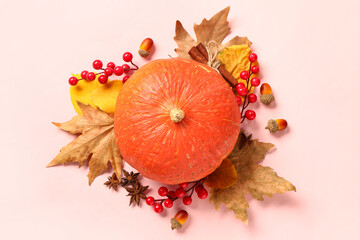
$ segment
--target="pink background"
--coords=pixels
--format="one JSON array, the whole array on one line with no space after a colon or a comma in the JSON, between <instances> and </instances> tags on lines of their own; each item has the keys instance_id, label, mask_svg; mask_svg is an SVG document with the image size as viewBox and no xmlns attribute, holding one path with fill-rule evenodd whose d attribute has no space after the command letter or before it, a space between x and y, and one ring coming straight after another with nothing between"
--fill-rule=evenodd
<instances>
[{"instance_id":1,"label":"pink background","mask_svg":"<svg viewBox=\"0 0 360 240\"><path fill-rule=\"evenodd\" d=\"M186 1L74 1L24 1L0 0L0 7L0 57L2 91L0 95L1 113L1 170L0 224L2 239L126 239L130 237L149 239L288 239L360 239L359 222L359 164L360 81L358 73L360 49L360 4L359 0L239 1ZM71 73L90 68L93 59L120 62L123 51L136 52L142 39L149 36L157 43L153 58L167 58L176 46L173 40L175 20L179 19L192 34L192 24L212 15L228 5L232 6L229 18L232 29L231 37L237 34L248 36L253 43L253 50L258 53L263 81L269 82L274 90L277 106L267 107L261 104L253 105L258 114L257 120L242 126L257 138L274 143L278 147L264 160L264 165L274 168L278 173L296 185L298 191L275 196L262 202L250 199L249 226L245 225L223 206L216 212L207 200L196 200L187 209L191 216L182 231L170 231L169 222L177 207L157 216L149 206L128 207L128 200L123 189L118 192L110 191L102 185L109 173L98 177L90 188L87 183L87 168L78 169L76 165L46 169L46 165L72 137L53 126L50 121L66 121L75 114L70 101L67 80ZM263 128L269 118L286 118L290 124L287 132L272 136ZM135 62L141 65L146 62L136 55ZM156 188L156 183L145 181Z\"/></svg>"}]
</instances>

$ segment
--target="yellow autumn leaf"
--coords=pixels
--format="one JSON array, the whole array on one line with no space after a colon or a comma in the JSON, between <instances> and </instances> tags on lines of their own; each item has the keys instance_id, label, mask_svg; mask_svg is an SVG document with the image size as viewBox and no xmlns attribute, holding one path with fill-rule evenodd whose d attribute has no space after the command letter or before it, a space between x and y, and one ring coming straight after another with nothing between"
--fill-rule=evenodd
<instances>
[{"instance_id":1,"label":"yellow autumn leaf","mask_svg":"<svg viewBox=\"0 0 360 240\"><path fill-rule=\"evenodd\" d=\"M259 65L257 61L256 62L251 64L251 63L248 58L249 54L252 52L249 46L245 44L241 45L236 45L230 46L226 48L219 53L217 57L221 62L227 71L233 75L238 81L239 82L241 82L247 86L247 81L240 78L240 73L245 70L249 72L250 66ZM254 77L259 77L259 73L255 74L252 74L250 78L250 79ZM249 82L248 88L250 89L251 85ZM254 88L253 88L251 92L252 92Z\"/></svg>"},{"instance_id":2,"label":"yellow autumn leaf","mask_svg":"<svg viewBox=\"0 0 360 240\"><path fill-rule=\"evenodd\" d=\"M94 104L102 110L108 113L114 113L115 111L115 106L117 98L118 95L124 83L120 80L113 80L115 81L110 81L106 84L98 87L91 93L91 99Z\"/></svg>"},{"instance_id":3,"label":"yellow autumn leaf","mask_svg":"<svg viewBox=\"0 0 360 240\"><path fill-rule=\"evenodd\" d=\"M97 79L99 75L97 75L96 79L92 81L83 80L79 81L77 85L75 86L70 86L70 93L71 101L73 105L76 112L81 115L83 114L78 104L78 101L87 105L91 105L92 107L96 107L91 98L92 91L93 92L100 84ZM79 79L81 79L81 78L80 74L73 74L73 76Z\"/></svg>"},{"instance_id":4,"label":"yellow autumn leaf","mask_svg":"<svg viewBox=\"0 0 360 240\"><path fill-rule=\"evenodd\" d=\"M237 172L232 162L227 158L225 159L224 159L221 165L212 173L205 178L204 182L208 187L212 188L216 188L225 189L231 187L237 181L238 177Z\"/></svg>"}]
</instances>

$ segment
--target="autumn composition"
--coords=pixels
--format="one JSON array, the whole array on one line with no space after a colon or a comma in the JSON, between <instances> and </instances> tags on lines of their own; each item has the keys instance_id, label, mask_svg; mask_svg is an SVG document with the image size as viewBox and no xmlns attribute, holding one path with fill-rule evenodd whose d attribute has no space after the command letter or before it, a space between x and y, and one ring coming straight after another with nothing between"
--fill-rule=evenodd
<instances>
[{"instance_id":1,"label":"autumn composition","mask_svg":"<svg viewBox=\"0 0 360 240\"><path fill-rule=\"evenodd\" d=\"M173 218L169 219L172 229L180 229L191 214L185 210L192 202L196 196L200 199L209 199L217 210L223 203L237 218L248 224L247 210L249 206L246 196L262 201L273 194L296 190L294 185L278 175L273 169L262 164L267 154L275 145L257 140L244 126L243 122L256 120L256 112L251 109L252 104L259 101L266 106L272 104L275 100L270 83L262 83L259 76L260 66L257 55L251 51L252 42L246 37L237 36L224 43L224 40L230 31L228 16L231 7L227 7L208 20L204 18L200 24L194 24L195 40L185 29L180 21L176 22L174 39L178 46L175 50L178 57L169 57L153 60L141 67L134 63L134 56L130 51L123 54L123 64L112 62L105 64L100 60L93 61L93 70L84 70L77 74L73 74L69 79L71 100L77 115L67 122L53 124L77 138L62 148L59 153L48 165L49 167L73 162L77 162L79 166L88 165L88 181L90 185L111 166L113 172L104 184L107 188L122 192L129 197L129 205L142 206L142 201L154 209L157 214L176 205L182 208ZM285 119L270 119L263 130L273 134L286 129L288 124ZM155 43L151 37L139 42L138 55L147 59ZM159 197L148 195L151 186L144 186L138 176L157 181L163 184L157 191ZM137 171L130 171L123 168L125 162Z\"/></svg>"}]
</instances>

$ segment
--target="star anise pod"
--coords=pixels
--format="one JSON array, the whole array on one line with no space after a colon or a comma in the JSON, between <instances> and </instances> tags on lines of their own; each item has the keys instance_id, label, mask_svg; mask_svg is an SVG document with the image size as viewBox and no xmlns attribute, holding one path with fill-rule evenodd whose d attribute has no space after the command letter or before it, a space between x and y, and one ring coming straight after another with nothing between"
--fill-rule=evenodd
<instances>
[{"instance_id":1,"label":"star anise pod","mask_svg":"<svg viewBox=\"0 0 360 240\"><path fill-rule=\"evenodd\" d=\"M121 183L123 187L128 185L131 184L137 184L138 182L137 176L138 177L140 173L134 173L131 171L130 173L125 170L123 170L124 177L121 178Z\"/></svg>"},{"instance_id":2,"label":"star anise pod","mask_svg":"<svg viewBox=\"0 0 360 240\"><path fill-rule=\"evenodd\" d=\"M108 181L103 184L109 187L109 189L113 188L116 192L117 190L117 186L121 183L119 179L117 177L115 173L113 173L111 177L110 175L108 178Z\"/></svg>"},{"instance_id":3,"label":"star anise pod","mask_svg":"<svg viewBox=\"0 0 360 240\"><path fill-rule=\"evenodd\" d=\"M142 186L142 185L138 183L131 187L126 187L124 188L128 191L128 195L126 196L131 196L129 206L134 202L135 202L138 207L140 203L140 199L146 199L146 195L144 193L148 188L150 186Z\"/></svg>"},{"instance_id":4,"label":"star anise pod","mask_svg":"<svg viewBox=\"0 0 360 240\"><path fill-rule=\"evenodd\" d=\"M251 134L248 136L245 135L243 131L242 130L239 136L239 149L240 149L246 145L251 139L252 138L252 134Z\"/></svg>"}]
</instances>

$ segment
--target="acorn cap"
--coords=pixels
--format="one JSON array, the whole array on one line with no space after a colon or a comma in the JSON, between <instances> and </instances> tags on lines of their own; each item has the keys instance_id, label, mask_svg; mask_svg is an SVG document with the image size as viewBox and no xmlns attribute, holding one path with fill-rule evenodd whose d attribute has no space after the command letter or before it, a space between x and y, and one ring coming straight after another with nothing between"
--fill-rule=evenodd
<instances>
[{"instance_id":1,"label":"acorn cap","mask_svg":"<svg viewBox=\"0 0 360 240\"><path fill-rule=\"evenodd\" d=\"M260 101L265 104L267 105L274 101L274 97L273 94L265 94L260 96Z\"/></svg>"},{"instance_id":2,"label":"acorn cap","mask_svg":"<svg viewBox=\"0 0 360 240\"><path fill-rule=\"evenodd\" d=\"M149 55L149 51L143 50L144 49L139 49L139 51L138 52L141 57L147 57Z\"/></svg>"},{"instance_id":3,"label":"acorn cap","mask_svg":"<svg viewBox=\"0 0 360 240\"><path fill-rule=\"evenodd\" d=\"M268 122L266 127L264 128L267 129L268 129L270 133L274 133L278 131L279 127L277 122L275 120L271 119Z\"/></svg>"},{"instance_id":4,"label":"acorn cap","mask_svg":"<svg viewBox=\"0 0 360 240\"><path fill-rule=\"evenodd\" d=\"M171 228L172 230L176 229L180 229L182 226L182 225L179 221L174 218L172 218L171 221Z\"/></svg>"}]
</instances>

